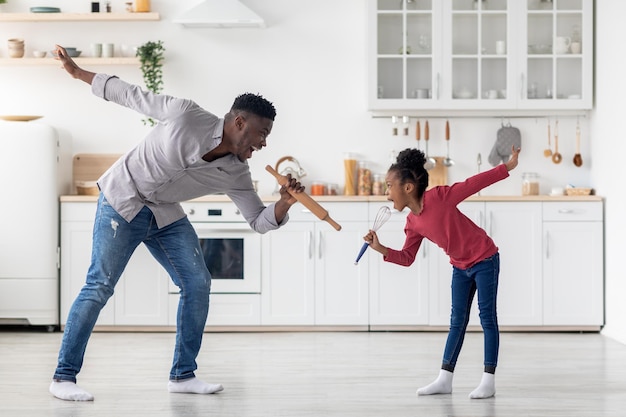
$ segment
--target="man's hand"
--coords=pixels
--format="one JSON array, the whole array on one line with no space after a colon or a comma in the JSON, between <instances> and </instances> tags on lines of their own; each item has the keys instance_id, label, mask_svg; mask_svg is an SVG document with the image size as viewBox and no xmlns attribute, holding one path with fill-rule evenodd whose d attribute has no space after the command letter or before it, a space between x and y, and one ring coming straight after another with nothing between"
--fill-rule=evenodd
<instances>
[{"instance_id":1,"label":"man's hand","mask_svg":"<svg viewBox=\"0 0 626 417\"><path fill-rule=\"evenodd\" d=\"M290 194L289 191L300 193L304 191L305 187L298 181L294 178L292 178L291 174L287 174L288 182L280 188L280 199L276 202L275 209L276 222L281 223L288 211L291 206L297 202L297 199Z\"/></svg>"},{"instance_id":2,"label":"man's hand","mask_svg":"<svg viewBox=\"0 0 626 417\"><path fill-rule=\"evenodd\" d=\"M94 77L95 73L87 71L79 67L69 56L67 52L63 47L59 45L55 45L55 52L54 50L55 59L61 62L64 69L74 78L79 79L89 84L91 84Z\"/></svg>"}]
</instances>

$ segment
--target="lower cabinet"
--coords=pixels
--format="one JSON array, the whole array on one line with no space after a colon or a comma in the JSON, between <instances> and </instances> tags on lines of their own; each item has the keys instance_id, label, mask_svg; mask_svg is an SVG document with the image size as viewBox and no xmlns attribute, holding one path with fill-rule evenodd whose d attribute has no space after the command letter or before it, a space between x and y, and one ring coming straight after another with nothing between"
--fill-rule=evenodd
<instances>
[{"instance_id":1,"label":"lower cabinet","mask_svg":"<svg viewBox=\"0 0 626 417\"><path fill-rule=\"evenodd\" d=\"M261 294L212 293L208 326L341 326L390 328L403 326L440 327L449 325L452 267L446 254L432 242L424 241L412 266L406 267L384 262L380 254L368 248L358 265L354 265L356 256L380 206L390 204L379 202L328 202L323 205L343 229L338 232L298 204L290 212L290 221L280 229L261 236ZM466 201L458 208L487 232L499 247L501 263L498 300L499 324L511 327L560 327L570 329L597 329L604 324L603 249L603 201ZM100 314L96 326L175 326L179 297L167 274L142 244L133 255L111 298ZM84 284L91 257L92 231L96 203L64 202L61 207L61 326L65 325L70 306ZM394 211L391 218L378 232L382 243L398 249L403 245L406 214ZM479 325L477 302L475 298L470 324Z\"/></svg>"},{"instance_id":2,"label":"lower cabinet","mask_svg":"<svg viewBox=\"0 0 626 417\"><path fill-rule=\"evenodd\" d=\"M342 229L338 232L325 222L319 220L299 204L290 211L290 221L279 230L264 234L262 241L263 270L262 295L262 325L366 326L369 322L368 307L368 277L367 270L354 265L354 260L368 230L367 215L367 203L325 203L324 206L334 220L341 224Z\"/></svg>"}]
</instances>

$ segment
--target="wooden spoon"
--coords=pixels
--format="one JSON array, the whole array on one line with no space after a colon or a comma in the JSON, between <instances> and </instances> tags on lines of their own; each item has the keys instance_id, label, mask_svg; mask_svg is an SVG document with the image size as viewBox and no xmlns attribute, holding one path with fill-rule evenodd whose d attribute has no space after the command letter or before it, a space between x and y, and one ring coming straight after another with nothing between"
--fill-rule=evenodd
<instances>
[{"instance_id":1,"label":"wooden spoon","mask_svg":"<svg viewBox=\"0 0 626 417\"><path fill-rule=\"evenodd\" d=\"M419 119L418 121L417 119L416 126L416 131L417 149L420 150L421 129L421 128Z\"/></svg>"},{"instance_id":2,"label":"wooden spoon","mask_svg":"<svg viewBox=\"0 0 626 417\"><path fill-rule=\"evenodd\" d=\"M548 131L547 129L548 135L548 148L544 150L544 156L549 158L552 154L551 147L551 135L550 126L550 122L548 119L548 127L547 125Z\"/></svg>"},{"instance_id":3,"label":"wooden spoon","mask_svg":"<svg viewBox=\"0 0 626 417\"><path fill-rule=\"evenodd\" d=\"M576 131L576 152L573 159L573 162L576 167L580 167L583 163L582 158L580 152L580 130L579 125L577 122Z\"/></svg>"},{"instance_id":4,"label":"wooden spoon","mask_svg":"<svg viewBox=\"0 0 626 417\"><path fill-rule=\"evenodd\" d=\"M554 135L555 145L555 151L553 155L552 156L552 160L555 164L559 164L562 160L562 155L559 153L558 148L558 119L555 123L555 131Z\"/></svg>"}]
</instances>

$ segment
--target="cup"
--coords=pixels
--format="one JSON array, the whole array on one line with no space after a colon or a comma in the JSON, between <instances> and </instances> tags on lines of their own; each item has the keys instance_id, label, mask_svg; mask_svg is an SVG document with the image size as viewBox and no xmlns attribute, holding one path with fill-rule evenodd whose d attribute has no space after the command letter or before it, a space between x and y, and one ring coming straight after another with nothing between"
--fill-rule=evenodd
<instances>
[{"instance_id":1,"label":"cup","mask_svg":"<svg viewBox=\"0 0 626 417\"><path fill-rule=\"evenodd\" d=\"M429 98L429 90L424 88L420 88L415 90L415 97L419 99L425 99Z\"/></svg>"},{"instance_id":2,"label":"cup","mask_svg":"<svg viewBox=\"0 0 626 417\"><path fill-rule=\"evenodd\" d=\"M498 97L498 91L494 89L487 91L487 98L490 99L497 99Z\"/></svg>"},{"instance_id":3,"label":"cup","mask_svg":"<svg viewBox=\"0 0 626 417\"><path fill-rule=\"evenodd\" d=\"M93 43L90 45L91 51L91 53L93 57L101 57L103 52L103 45L100 43Z\"/></svg>"},{"instance_id":4,"label":"cup","mask_svg":"<svg viewBox=\"0 0 626 417\"><path fill-rule=\"evenodd\" d=\"M554 51L558 54L567 54L569 51L570 46L571 42L571 38L567 37L556 37L555 40Z\"/></svg>"},{"instance_id":5,"label":"cup","mask_svg":"<svg viewBox=\"0 0 626 417\"><path fill-rule=\"evenodd\" d=\"M114 56L114 44L112 43L106 43L102 44L102 56L105 57L109 58Z\"/></svg>"},{"instance_id":6,"label":"cup","mask_svg":"<svg viewBox=\"0 0 626 417\"><path fill-rule=\"evenodd\" d=\"M24 56L24 40L22 39L13 38L8 40L7 45L8 43L8 53L11 58L20 58Z\"/></svg>"},{"instance_id":7,"label":"cup","mask_svg":"<svg viewBox=\"0 0 626 417\"><path fill-rule=\"evenodd\" d=\"M497 56L498 55L502 55L506 54L506 42L503 40L497 40L495 47Z\"/></svg>"},{"instance_id":8,"label":"cup","mask_svg":"<svg viewBox=\"0 0 626 417\"><path fill-rule=\"evenodd\" d=\"M581 52L581 43L579 42L571 42L570 46L570 50L572 54L580 54Z\"/></svg>"}]
</instances>

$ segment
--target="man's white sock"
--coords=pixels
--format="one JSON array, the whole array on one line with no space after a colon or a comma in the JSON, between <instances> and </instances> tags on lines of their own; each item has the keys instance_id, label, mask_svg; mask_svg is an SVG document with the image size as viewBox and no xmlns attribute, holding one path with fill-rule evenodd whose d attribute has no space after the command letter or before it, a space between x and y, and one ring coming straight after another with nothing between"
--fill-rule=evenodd
<instances>
[{"instance_id":1,"label":"man's white sock","mask_svg":"<svg viewBox=\"0 0 626 417\"><path fill-rule=\"evenodd\" d=\"M449 371L441 369L439 375L435 381L428 385L417 390L417 395L449 394L452 392L452 385L453 373Z\"/></svg>"},{"instance_id":2,"label":"man's white sock","mask_svg":"<svg viewBox=\"0 0 626 417\"><path fill-rule=\"evenodd\" d=\"M481 399L493 397L495 394L495 375L490 373L484 372L479 386L473 391L469 394L469 398L476 399Z\"/></svg>"},{"instance_id":3,"label":"man's white sock","mask_svg":"<svg viewBox=\"0 0 626 417\"><path fill-rule=\"evenodd\" d=\"M64 400L71 401L93 401L94 399L93 395L86 391L78 387L74 382L68 381L53 381L49 388L50 393L57 398Z\"/></svg>"},{"instance_id":4,"label":"man's white sock","mask_svg":"<svg viewBox=\"0 0 626 417\"><path fill-rule=\"evenodd\" d=\"M184 393L207 394L212 394L223 390L223 386L220 384L210 384L202 381L194 377L194 378L187 379L180 381L169 381L168 386L168 391L171 393Z\"/></svg>"}]
</instances>

